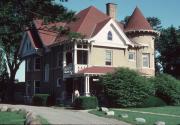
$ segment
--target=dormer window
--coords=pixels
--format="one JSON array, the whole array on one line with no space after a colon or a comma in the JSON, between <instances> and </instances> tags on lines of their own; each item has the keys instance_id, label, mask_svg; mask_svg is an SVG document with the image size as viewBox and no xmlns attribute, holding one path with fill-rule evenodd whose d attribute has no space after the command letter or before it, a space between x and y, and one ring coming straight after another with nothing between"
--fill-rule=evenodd
<instances>
[{"instance_id":1,"label":"dormer window","mask_svg":"<svg viewBox=\"0 0 180 125\"><path fill-rule=\"evenodd\" d=\"M110 31L109 30L107 38L108 40L112 40L112 32Z\"/></svg>"}]
</instances>

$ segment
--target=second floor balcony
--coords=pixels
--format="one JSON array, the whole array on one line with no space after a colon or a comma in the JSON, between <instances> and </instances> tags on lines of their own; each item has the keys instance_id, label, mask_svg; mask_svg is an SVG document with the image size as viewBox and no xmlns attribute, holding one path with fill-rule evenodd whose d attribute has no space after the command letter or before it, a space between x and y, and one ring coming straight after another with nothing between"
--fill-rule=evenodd
<instances>
[{"instance_id":1,"label":"second floor balcony","mask_svg":"<svg viewBox=\"0 0 180 125\"><path fill-rule=\"evenodd\" d=\"M63 52L63 66L64 74L71 74L76 73L83 69L88 67L89 61L89 46L86 44L80 44L74 43L74 47L71 47L74 49L66 50Z\"/></svg>"}]
</instances>

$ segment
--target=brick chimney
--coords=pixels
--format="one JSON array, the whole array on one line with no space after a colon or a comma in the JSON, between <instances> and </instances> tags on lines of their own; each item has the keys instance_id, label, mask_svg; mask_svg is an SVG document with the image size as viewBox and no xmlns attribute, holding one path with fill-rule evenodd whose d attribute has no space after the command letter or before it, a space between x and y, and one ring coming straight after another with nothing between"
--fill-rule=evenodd
<instances>
[{"instance_id":1,"label":"brick chimney","mask_svg":"<svg viewBox=\"0 0 180 125\"><path fill-rule=\"evenodd\" d=\"M107 15L114 19L115 21L116 17L117 9L117 4L113 3L107 3L106 6L106 11Z\"/></svg>"}]
</instances>

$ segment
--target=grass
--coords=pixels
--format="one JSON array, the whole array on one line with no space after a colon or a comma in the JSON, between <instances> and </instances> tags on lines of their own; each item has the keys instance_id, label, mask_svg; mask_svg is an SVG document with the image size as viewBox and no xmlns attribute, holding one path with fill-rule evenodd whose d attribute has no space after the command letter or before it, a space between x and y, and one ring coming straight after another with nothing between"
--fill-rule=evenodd
<instances>
[{"instance_id":1,"label":"grass","mask_svg":"<svg viewBox=\"0 0 180 125\"><path fill-rule=\"evenodd\" d=\"M19 114L16 112L0 112L0 124L12 124L23 125L25 120L24 115L23 114Z\"/></svg>"},{"instance_id":2,"label":"grass","mask_svg":"<svg viewBox=\"0 0 180 125\"><path fill-rule=\"evenodd\" d=\"M118 109L110 109L115 111L115 116L111 117L112 118L113 118L130 123L133 123L131 124L136 125L135 118L141 117L146 119L146 124L144 125L155 125L153 124L157 121L162 121L166 122L166 125L180 125L180 107L172 106L168 106L164 107L160 107L144 108L129 108L125 110L138 111L140 112L136 112L122 111ZM102 117L108 117L103 112L95 110L93 110L89 112L91 113ZM177 115L177 117L175 116L168 116L153 114L149 114L139 113L142 112L148 112L164 114L173 115ZM127 118L121 118L120 115L122 114L128 114L129 117Z\"/></svg>"},{"instance_id":3,"label":"grass","mask_svg":"<svg viewBox=\"0 0 180 125\"><path fill-rule=\"evenodd\" d=\"M0 125L3 124L13 124L20 125L24 125L24 123L25 119L24 114L15 112L0 112ZM42 117L41 116L37 116L37 119L39 119L42 125L50 125L48 121Z\"/></svg>"}]
</instances>

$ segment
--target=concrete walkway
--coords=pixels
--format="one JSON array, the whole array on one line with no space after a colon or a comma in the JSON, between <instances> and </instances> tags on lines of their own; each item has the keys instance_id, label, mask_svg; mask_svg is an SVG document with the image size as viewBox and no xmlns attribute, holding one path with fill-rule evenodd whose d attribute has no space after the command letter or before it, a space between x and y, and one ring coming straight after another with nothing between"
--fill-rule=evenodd
<instances>
[{"instance_id":1,"label":"concrete walkway","mask_svg":"<svg viewBox=\"0 0 180 125\"><path fill-rule=\"evenodd\" d=\"M87 113L89 112L75 110L63 109L57 109L50 107L38 107L34 106L18 105L7 105L10 106L20 108L25 108L26 110L30 110L43 117L43 118L47 119L50 124L102 124L107 125L111 124L124 125L131 125L114 119L99 117L95 115L91 114ZM2 105L6 105L4 104L0 104L0 106Z\"/></svg>"}]
</instances>

